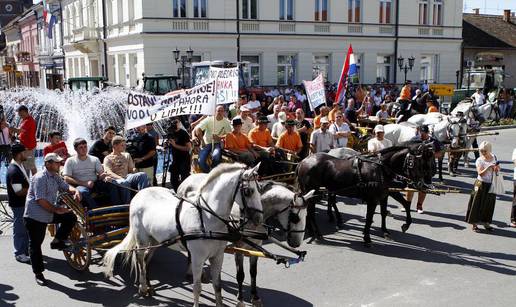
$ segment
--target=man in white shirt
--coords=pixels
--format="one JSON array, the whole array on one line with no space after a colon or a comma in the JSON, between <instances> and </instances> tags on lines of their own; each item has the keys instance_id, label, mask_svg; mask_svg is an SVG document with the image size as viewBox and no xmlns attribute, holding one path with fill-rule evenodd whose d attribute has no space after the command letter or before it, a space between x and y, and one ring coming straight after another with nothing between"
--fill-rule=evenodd
<instances>
[{"instance_id":1,"label":"man in white shirt","mask_svg":"<svg viewBox=\"0 0 516 307\"><path fill-rule=\"evenodd\" d=\"M370 139L368 142L368 151L373 153L381 151L383 149L387 148L392 147L392 142L389 140L384 138L384 126L382 125L376 125L374 129L375 138Z\"/></svg>"},{"instance_id":2,"label":"man in white shirt","mask_svg":"<svg viewBox=\"0 0 516 307\"><path fill-rule=\"evenodd\" d=\"M240 107L240 115L239 115L234 118L240 118L242 123L241 132L246 135L255 127L253 119L251 116L251 112L249 108L248 107L249 103L246 105L244 105Z\"/></svg>"},{"instance_id":3,"label":"man in white shirt","mask_svg":"<svg viewBox=\"0 0 516 307\"><path fill-rule=\"evenodd\" d=\"M329 126L329 121L327 117L323 117L321 120L321 127L318 129L312 132L310 140L310 145L312 153L327 152L334 148L334 137L332 133L328 130Z\"/></svg>"},{"instance_id":4,"label":"man in white shirt","mask_svg":"<svg viewBox=\"0 0 516 307\"><path fill-rule=\"evenodd\" d=\"M267 118L269 122L267 126L267 128L271 131L272 131L273 125L279 121L279 117L278 116L280 112L281 108L281 105L277 104L273 106L273 114L268 115Z\"/></svg>"},{"instance_id":5,"label":"man in white shirt","mask_svg":"<svg viewBox=\"0 0 516 307\"><path fill-rule=\"evenodd\" d=\"M482 89L480 88L478 88L476 92L471 96L472 101L473 99L473 104L477 106L480 106L484 104L485 102L485 96L482 92Z\"/></svg>"},{"instance_id":6,"label":"man in white shirt","mask_svg":"<svg viewBox=\"0 0 516 307\"><path fill-rule=\"evenodd\" d=\"M277 141L281 134L287 130L286 126L285 124L287 120L287 116L285 112L279 112L278 116L278 120L272 127L271 135L275 143Z\"/></svg>"},{"instance_id":7,"label":"man in white shirt","mask_svg":"<svg viewBox=\"0 0 516 307\"><path fill-rule=\"evenodd\" d=\"M348 124L344 120L344 116L342 111L337 111L335 116L336 120L335 123L332 123L329 128L330 132L334 135L334 148L340 148L347 147L348 142L348 138L351 132Z\"/></svg>"},{"instance_id":8,"label":"man in white shirt","mask_svg":"<svg viewBox=\"0 0 516 307\"><path fill-rule=\"evenodd\" d=\"M261 106L260 102L257 98L255 93L251 93L251 98L246 105L247 109L248 108L252 114L256 114L259 110Z\"/></svg>"}]
</instances>

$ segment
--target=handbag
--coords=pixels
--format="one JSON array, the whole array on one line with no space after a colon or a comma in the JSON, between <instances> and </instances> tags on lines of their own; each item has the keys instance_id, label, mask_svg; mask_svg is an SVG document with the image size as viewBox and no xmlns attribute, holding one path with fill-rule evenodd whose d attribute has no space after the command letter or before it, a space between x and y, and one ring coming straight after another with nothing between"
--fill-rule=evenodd
<instances>
[{"instance_id":1,"label":"handbag","mask_svg":"<svg viewBox=\"0 0 516 307\"><path fill-rule=\"evenodd\" d=\"M489 191L489 193L497 195L500 195L505 193L505 189L503 180L503 176L497 172L494 172L492 182Z\"/></svg>"}]
</instances>

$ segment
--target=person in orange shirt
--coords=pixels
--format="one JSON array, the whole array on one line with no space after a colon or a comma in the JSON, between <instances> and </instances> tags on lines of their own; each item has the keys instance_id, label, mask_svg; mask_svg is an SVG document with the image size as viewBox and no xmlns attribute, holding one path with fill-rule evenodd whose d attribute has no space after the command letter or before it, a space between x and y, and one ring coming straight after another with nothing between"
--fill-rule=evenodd
<instances>
[{"instance_id":1,"label":"person in orange shirt","mask_svg":"<svg viewBox=\"0 0 516 307\"><path fill-rule=\"evenodd\" d=\"M411 83L410 81L406 81L401 91L400 96L400 100L410 100L412 99L411 92Z\"/></svg>"},{"instance_id":2,"label":"person in orange shirt","mask_svg":"<svg viewBox=\"0 0 516 307\"><path fill-rule=\"evenodd\" d=\"M439 112L438 108L434 105L433 101L429 100L427 102L427 108L428 106L427 113Z\"/></svg>"},{"instance_id":3,"label":"person in orange shirt","mask_svg":"<svg viewBox=\"0 0 516 307\"><path fill-rule=\"evenodd\" d=\"M340 112L340 106L338 102L335 102L334 101L332 110L330 110L328 116L328 121L329 119L330 123L334 123L336 119L336 114L339 110ZM323 117L320 117L319 120L319 127L320 125L320 119Z\"/></svg>"},{"instance_id":4,"label":"person in orange shirt","mask_svg":"<svg viewBox=\"0 0 516 307\"><path fill-rule=\"evenodd\" d=\"M258 155L253 149L253 146L246 135L241 132L242 125L242 121L239 117L232 119L233 130L226 135L225 142L225 149L237 155L239 161L248 165L254 165Z\"/></svg>"},{"instance_id":5,"label":"person in orange shirt","mask_svg":"<svg viewBox=\"0 0 516 307\"><path fill-rule=\"evenodd\" d=\"M319 129L321 125L320 121L322 117L327 117L329 113L329 111L328 107L324 106L320 108L320 114L315 117L314 120L314 130Z\"/></svg>"},{"instance_id":6,"label":"person in orange shirt","mask_svg":"<svg viewBox=\"0 0 516 307\"><path fill-rule=\"evenodd\" d=\"M302 148L303 148L301 139L299 133L296 132L295 129L296 122L293 120L287 120L286 125L287 131L283 132L279 138L277 142L276 146L280 148L286 152L297 155L301 152Z\"/></svg>"},{"instance_id":7,"label":"person in orange shirt","mask_svg":"<svg viewBox=\"0 0 516 307\"><path fill-rule=\"evenodd\" d=\"M268 118L265 115L257 120L257 124L258 126L254 128L249 132L248 137L254 148L258 153L260 157L261 164L258 173L265 176L275 174L275 159L281 159L281 153L276 149L270 132L267 126L269 122Z\"/></svg>"}]
</instances>

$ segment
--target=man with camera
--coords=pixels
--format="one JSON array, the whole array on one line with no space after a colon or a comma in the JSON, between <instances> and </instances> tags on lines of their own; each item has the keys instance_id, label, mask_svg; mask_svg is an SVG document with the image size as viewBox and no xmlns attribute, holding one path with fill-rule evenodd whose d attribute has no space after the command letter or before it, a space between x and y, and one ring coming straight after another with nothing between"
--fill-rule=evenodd
<instances>
[{"instance_id":1,"label":"man with camera","mask_svg":"<svg viewBox=\"0 0 516 307\"><path fill-rule=\"evenodd\" d=\"M149 179L149 183L153 183L154 165L154 161L156 158L156 145L154 137L147 133L147 129L145 125L143 125L136 128L137 134L131 141L133 149L131 153L137 172L144 172Z\"/></svg>"},{"instance_id":2,"label":"man with camera","mask_svg":"<svg viewBox=\"0 0 516 307\"><path fill-rule=\"evenodd\" d=\"M173 160L168 170L171 174L171 180L172 188L176 191L180 184L190 175L191 167L191 154L192 144L190 140L190 136L187 131L182 128L182 123L177 119L173 119L167 133L167 144L171 149Z\"/></svg>"}]
</instances>

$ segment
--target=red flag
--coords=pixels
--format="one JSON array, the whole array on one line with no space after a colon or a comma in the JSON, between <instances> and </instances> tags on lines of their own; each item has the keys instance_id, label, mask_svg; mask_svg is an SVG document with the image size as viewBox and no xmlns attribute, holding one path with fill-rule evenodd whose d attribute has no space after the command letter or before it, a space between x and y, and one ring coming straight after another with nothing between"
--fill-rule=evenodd
<instances>
[{"instance_id":1,"label":"red flag","mask_svg":"<svg viewBox=\"0 0 516 307\"><path fill-rule=\"evenodd\" d=\"M337 92L335 97L335 101L340 103L344 98L343 96L344 96L347 86L347 82L349 69L350 65L350 57L353 52L352 45L350 45L348 49L348 51L343 67L340 78L338 83Z\"/></svg>"}]
</instances>

